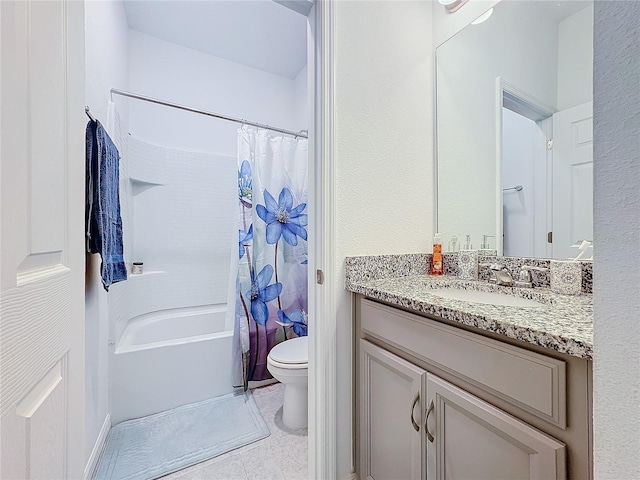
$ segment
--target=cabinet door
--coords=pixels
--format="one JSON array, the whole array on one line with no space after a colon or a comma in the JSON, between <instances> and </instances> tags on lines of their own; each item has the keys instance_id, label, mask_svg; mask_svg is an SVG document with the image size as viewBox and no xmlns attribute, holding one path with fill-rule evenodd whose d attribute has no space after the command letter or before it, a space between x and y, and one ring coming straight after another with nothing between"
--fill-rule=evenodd
<instances>
[{"instance_id":1,"label":"cabinet door","mask_svg":"<svg viewBox=\"0 0 640 480\"><path fill-rule=\"evenodd\" d=\"M360 460L360 478L378 480L398 480L423 479L426 473L423 426L426 371L364 340L360 340Z\"/></svg>"},{"instance_id":2,"label":"cabinet door","mask_svg":"<svg viewBox=\"0 0 640 480\"><path fill-rule=\"evenodd\" d=\"M427 374L427 407L426 420L428 480L442 479L453 480L464 479L473 480L566 479L565 445L497 408L458 388L436 376Z\"/></svg>"}]
</instances>

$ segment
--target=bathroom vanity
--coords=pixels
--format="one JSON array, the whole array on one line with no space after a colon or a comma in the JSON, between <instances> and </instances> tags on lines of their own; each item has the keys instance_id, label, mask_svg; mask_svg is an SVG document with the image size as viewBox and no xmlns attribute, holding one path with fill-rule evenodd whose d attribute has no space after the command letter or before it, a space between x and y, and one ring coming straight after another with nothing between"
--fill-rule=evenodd
<instances>
[{"instance_id":1,"label":"bathroom vanity","mask_svg":"<svg viewBox=\"0 0 640 480\"><path fill-rule=\"evenodd\" d=\"M461 281L454 277L431 277L424 274L425 255L347 258L347 289L354 293L354 314L356 461L360 479L516 479L592 479L591 439L592 315L591 295L566 296L551 293L547 288L527 289L499 287L478 281Z\"/></svg>"}]
</instances>

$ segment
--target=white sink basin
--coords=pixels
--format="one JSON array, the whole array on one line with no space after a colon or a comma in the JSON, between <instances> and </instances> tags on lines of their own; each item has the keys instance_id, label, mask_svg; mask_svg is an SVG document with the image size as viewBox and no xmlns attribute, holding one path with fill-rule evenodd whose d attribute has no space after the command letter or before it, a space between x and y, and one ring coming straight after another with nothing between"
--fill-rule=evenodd
<instances>
[{"instance_id":1,"label":"white sink basin","mask_svg":"<svg viewBox=\"0 0 640 480\"><path fill-rule=\"evenodd\" d=\"M544 305L534 300L514 296L500 293L458 289L454 288L441 288L437 289L429 290L428 293L442 297L447 299L458 300L475 303L503 306L522 307L539 307Z\"/></svg>"}]
</instances>

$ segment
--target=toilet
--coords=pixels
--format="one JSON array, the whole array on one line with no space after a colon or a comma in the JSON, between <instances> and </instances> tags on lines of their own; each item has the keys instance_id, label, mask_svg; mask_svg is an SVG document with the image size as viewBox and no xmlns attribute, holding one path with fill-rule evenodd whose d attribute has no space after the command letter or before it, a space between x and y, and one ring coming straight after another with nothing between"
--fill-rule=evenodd
<instances>
[{"instance_id":1,"label":"toilet","mask_svg":"<svg viewBox=\"0 0 640 480\"><path fill-rule=\"evenodd\" d=\"M267 358L267 368L273 377L285 385L283 409L283 423L288 427L294 429L307 428L308 415L308 337L304 336L282 342L272 348Z\"/></svg>"}]
</instances>

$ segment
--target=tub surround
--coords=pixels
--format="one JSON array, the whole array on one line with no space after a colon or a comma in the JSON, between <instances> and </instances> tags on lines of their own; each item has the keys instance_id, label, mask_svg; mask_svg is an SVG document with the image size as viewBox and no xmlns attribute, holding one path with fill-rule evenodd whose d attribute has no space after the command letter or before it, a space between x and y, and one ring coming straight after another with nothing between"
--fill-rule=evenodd
<instances>
[{"instance_id":1,"label":"tub surround","mask_svg":"<svg viewBox=\"0 0 640 480\"><path fill-rule=\"evenodd\" d=\"M535 288L501 287L487 283L485 278L478 281L463 281L452 275L451 262L445 262L445 276L437 277L428 275L429 254L405 254L380 256L350 257L346 258L346 290L394 305L502 335L517 340L551 349L561 353L590 360L592 356L593 342L593 317L592 298L591 294L569 295L554 294L549 288L534 284ZM433 289L444 287L471 290L489 291L510 294L538 301L543 305L537 307L512 307L481 304L443 298L428 292ZM543 265L548 260L501 257L499 261L512 260L508 268L516 268L523 264ZM539 278L548 276L548 272L540 272ZM583 281L586 270L583 263ZM488 257L489 262L497 257Z\"/></svg>"},{"instance_id":2,"label":"tub surround","mask_svg":"<svg viewBox=\"0 0 640 480\"><path fill-rule=\"evenodd\" d=\"M112 424L157 413L233 392L231 369L233 331L225 329L226 304L173 309L146 314L129 322L111 357L111 416ZM211 365L218 367L212 370Z\"/></svg>"}]
</instances>

